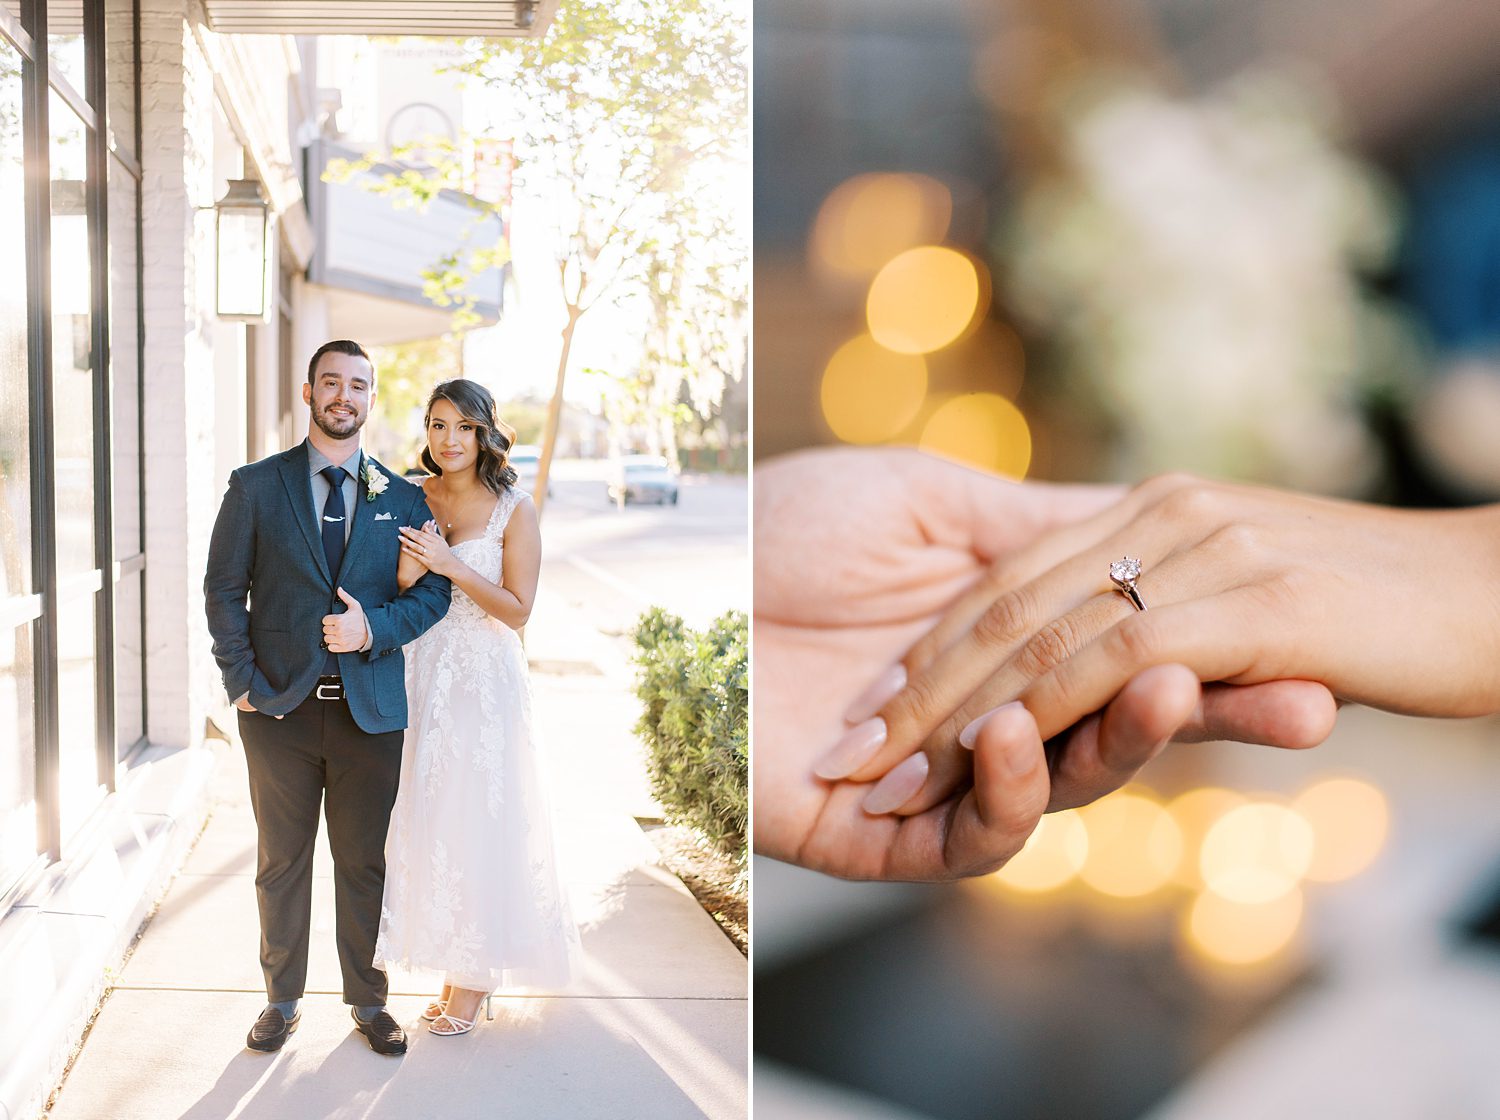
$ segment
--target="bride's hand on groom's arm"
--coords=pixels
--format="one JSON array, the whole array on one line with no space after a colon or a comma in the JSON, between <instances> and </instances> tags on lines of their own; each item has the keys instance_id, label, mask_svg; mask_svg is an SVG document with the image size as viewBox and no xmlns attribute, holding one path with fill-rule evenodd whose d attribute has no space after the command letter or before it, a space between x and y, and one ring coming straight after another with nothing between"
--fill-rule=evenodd
<instances>
[{"instance_id":1,"label":"bride's hand on groom's arm","mask_svg":"<svg viewBox=\"0 0 1500 1120\"><path fill-rule=\"evenodd\" d=\"M401 546L398 558L397 579L399 590L404 592L414 585L418 580L428 573L429 569L422 561L414 548L409 548L404 534L400 539ZM422 528L435 532L438 524L434 521L429 519Z\"/></svg>"},{"instance_id":2,"label":"bride's hand on groom's arm","mask_svg":"<svg viewBox=\"0 0 1500 1120\"><path fill-rule=\"evenodd\" d=\"M1147 483L1069 542L1071 554L1042 571L1020 567L953 611L909 657L910 684L879 707L889 732L884 745L854 776L868 780L894 767L921 746L931 768L923 788L899 810L914 813L944 798L968 767L959 738L997 705L1019 697L1048 736L1098 708L1146 665L1185 664L1200 680L1255 687L1207 689L1241 710L1240 728L1208 725L1214 736L1302 747L1321 741L1333 725L1329 695L1411 714L1470 716L1500 709L1500 597L1490 576L1500 555L1500 509L1435 512L1404 511L1172 476ZM1139 613L1108 583L1108 564L1126 554L1142 559L1138 590L1148 609ZM1267 727L1256 696L1281 695L1281 707Z\"/></svg>"},{"instance_id":3,"label":"bride's hand on groom's arm","mask_svg":"<svg viewBox=\"0 0 1500 1120\"><path fill-rule=\"evenodd\" d=\"M436 521L429 521L420 529L400 525L402 559L439 575L450 578L454 575L457 563L448 544L437 530Z\"/></svg>"},{"instance_id":4,"label":"bride's hand on groom's arm","mask_svg":"<svg viewBox=\"0 0 1500 1120\"><path fill-rule=\"evenodd\" d=\"M453 555L450 547L437 530L436 522L428 521L422 529L400 526L402 562L411 562L450 580L455 588L461 589L486 613L518 631L526 625L532 609L540 570L541 546L539 522L534 505L527 499L517 503L506 524L503 542L501 579L491 581Z\"/></svg>"}]
</instances>

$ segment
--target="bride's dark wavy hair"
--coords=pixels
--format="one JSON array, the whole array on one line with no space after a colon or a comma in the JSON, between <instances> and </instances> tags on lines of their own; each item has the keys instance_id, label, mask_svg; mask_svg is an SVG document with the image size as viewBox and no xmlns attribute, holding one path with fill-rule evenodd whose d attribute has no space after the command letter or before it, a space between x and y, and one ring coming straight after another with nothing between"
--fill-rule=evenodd
<instances>
[{"instance_id":1,"label":"bride's dark wavy hair","mask_svg":"<svg viewBox=\"0 0 1500 1120\"><path fill-rule=\"evenodd\" d=\"M486 388L471 380L459 378L440 383L433 389L426 406L423 425L424 434L429 426L433 405L439 400L447 400L465 420L475 425L478 451L477 478L497 496L514 485L518 478L517 472L508 462L508 454L514 442L515 431L497 417L494 398ZM424 468L434 475L441 476L443 471L431 455L430 448L424 447L420 459Z\"/></svg>"}]
</instances>

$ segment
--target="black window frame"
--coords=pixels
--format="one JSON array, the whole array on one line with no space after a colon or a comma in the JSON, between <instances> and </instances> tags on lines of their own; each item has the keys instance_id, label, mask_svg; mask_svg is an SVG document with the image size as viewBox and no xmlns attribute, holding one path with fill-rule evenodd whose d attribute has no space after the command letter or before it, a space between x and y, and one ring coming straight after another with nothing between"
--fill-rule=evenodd
<instances>
[{"instance_id":1,"label":"black window frame","mask_svg":"<svg viewBox=\"0 0 1500 1120\"><path fill-rule=\"evenodd\" d=\"M95 616L95 756L99 781L108 795L115 792L118 769L145 748L149 737L145 642L141 641L142 735L122 749L116 742L115 587L122 578L141 579L139 630L144 640L146 617L144 586L146 525L144 466L144 273L142 187L140 11L138 0L130 0L132 135L133 154L110 144L106 38L109 18L106 0L83 0L84 90L81 94L48 60L47 0L21 0L20 17L0 7L0 38L21 55L27 315L27 393L30 429L32 594L37 604L11 621L33 627L37 830L36 859L10 882L0 881L0 912L49 865L59 860L68 837L62 836L59 727L57 525L54 473L51 256L51 190L49 96L54 92L76 112L86 127L85 199L90 270L90 338L94 420L93 457ZM134 238L134 338L119 338L135 350L133 385L114 386L111 347L108 186L112 168L135 179L133 229L124 232ZM136 395L138 536L128 554L114 539L114 395L121 389Z\"/></svg>"}]
</instances>

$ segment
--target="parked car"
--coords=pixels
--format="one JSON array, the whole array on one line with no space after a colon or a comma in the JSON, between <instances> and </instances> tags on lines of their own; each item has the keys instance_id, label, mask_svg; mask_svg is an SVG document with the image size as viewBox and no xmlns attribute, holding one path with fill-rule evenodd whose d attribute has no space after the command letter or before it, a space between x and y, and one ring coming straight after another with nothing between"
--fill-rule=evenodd
<instances>
[{"instance_id":1,"label":"parked car","mask_svg":"<svg viewBox=\"0 0 1500 1120\"><path fill-rule=\"evenodd\" d=\"M541 449L534 445L516 445L509 451L508 462L516 471L518 476L517 485L528 493L534 493L539 471ZM549 480L548 497L552 497L552 488Z\"/></svg>"},{"instance_id":2,"label":"parked car","mask_svg":"<svg viewBox=\"0 0 1500 1120\"><path fill-rule=\"evenodd\" d=\"M660 504L677 504L679 489L677 476L666 459L660 456L640 455L627 455L612 463L608 482L610 499L622 503L650 501Z\"/></svg>"}]
</instances>

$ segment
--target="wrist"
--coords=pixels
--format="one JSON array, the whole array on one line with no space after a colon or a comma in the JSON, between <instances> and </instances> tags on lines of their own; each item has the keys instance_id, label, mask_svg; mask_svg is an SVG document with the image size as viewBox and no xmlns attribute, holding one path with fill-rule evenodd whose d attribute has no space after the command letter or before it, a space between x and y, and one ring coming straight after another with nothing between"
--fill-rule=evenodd
<instances>
[{"instance_id":1,"label":"wrist","mask_svg":"<svg viewBox=\"0 0 1500 1120\"><path fill-rule=\"evenodd\" d=\"M1489 610L1489 633L1500 639L1500 594L1491 590L1492 585L1486 574L1494 571L1500 563L1500 505L1491 505L1473 511L1477 545L1471 559L1476 571L1482 573L1479 591L1486 594L1485 601Z\"/></svg>"},{"instance_id":2,"label":"wrist","mask_svg":"<svg viewBox=\"0 0 1500 1120\"><path fill-rule=\"evenodd\" d=\"M1436 649L1456 656L1443 686L1458 693L1456 698L1446 698L1433 714L1459 716L1490 715L1500 712L1500 591L1495 590L1489 575L1500 563L1500 505L1449 511L1420 511L1413 514L1423 532L1410 542L1412 555L1432 558L1421 566L1418 590L1443 589L1426 598L1423 613L1432 622L1428 629Z\"/></svg>"}]
</instances>

